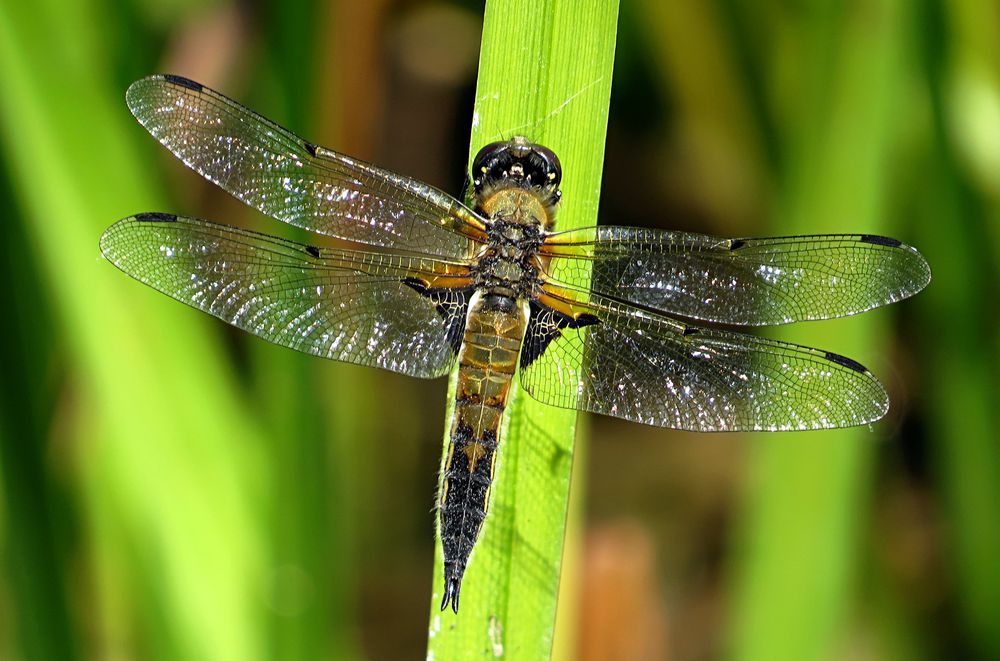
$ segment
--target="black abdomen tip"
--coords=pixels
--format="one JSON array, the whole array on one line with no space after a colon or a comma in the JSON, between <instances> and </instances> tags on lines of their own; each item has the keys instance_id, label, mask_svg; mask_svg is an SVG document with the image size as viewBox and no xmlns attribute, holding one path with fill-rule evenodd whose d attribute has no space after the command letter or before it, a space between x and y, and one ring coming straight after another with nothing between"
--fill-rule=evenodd
<instances>
[{"instance_id":1,"label":"black abdomen tip","mask_svg":"<svg viewBox=\"0 0 1000 661\"><path fill-rule=\"evenodd\" d=\"M464 568L460 567L455 563L445 563L444 572L444 594L441 605L441 611L445 610L450 602L453 612L457 614L459 607L459 599Z\"/></svg>"}]
</instances>

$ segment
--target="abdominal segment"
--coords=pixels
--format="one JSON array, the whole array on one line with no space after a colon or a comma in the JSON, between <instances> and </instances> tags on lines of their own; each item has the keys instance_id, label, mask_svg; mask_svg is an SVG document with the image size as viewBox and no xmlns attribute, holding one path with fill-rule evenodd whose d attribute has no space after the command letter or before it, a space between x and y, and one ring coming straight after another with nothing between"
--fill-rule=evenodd
<instances>
[{"instance_id":1,"label":"abdominal segment","mask_svg":"<svg viewBox=\"0 0 1000 661\"><path fill-rule=\"evenodd\" d=\"M451 427L450 444L442 478L440 504L440 530L444 558L445 582L442 610L450 603L457 613L462 578L468 559L486 516L500 436L501 423L527 322L527 310L511 297L477 293L471 302L459 356L460 367L455 409Z\"/></svg>"}]
</instances>

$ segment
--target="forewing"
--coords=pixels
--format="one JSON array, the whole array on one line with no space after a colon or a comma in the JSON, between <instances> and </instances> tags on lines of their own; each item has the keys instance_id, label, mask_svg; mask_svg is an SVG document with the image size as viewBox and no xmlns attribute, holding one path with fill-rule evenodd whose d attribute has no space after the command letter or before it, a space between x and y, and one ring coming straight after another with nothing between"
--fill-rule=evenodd
<instances>
[{"instance_id":1,"label":"forewing","mask_svg":"<svg viewBox=\"0 0 1000 661\"><path fill-rule=\"evenodd\" d=\"M604 414L651 425L696 431L803 430L861 425L880 419L888 409L888 396L878 381L862 365L837 354L738 333L697 328L595 296L585 308L593 318L577 329L567 326L556 312L542 307L529 325L522 356L521 384L529 394L547 404Z\"/></svg>"},{"instance_id":2,"label":"forewing","mask_svg":"<svg viewBox=\"0 0 1000 661\"><path fill-rule=\"evenodd\" d=\"M464 323L464 292L457 289L450 308L420 293L406 279L429 277L436 267L431 260L323 249L205 221L166 214L141 214L114 223L101 238L101 253L121 270L147 285L271 342L325 358L381 368L413 376L431 378L446 374L456 354L449 339Z\"/></svg>"},{"instance_id":3,"label":"forewing","mask_svg":"<svg viewBox=\"0 0 1000 661\"><path fill-rule=\"evenodd\" d=\"M544 250L554 256L547 271L554 280L576 283L590 271L592 291L618 300L701 321L748 326L772 325L852 315L900 300L923 290L930 280L930 267L917 250L892 238L870 235L824 235L737 239L722 239L696 234L627 227L599 226L550 235Z\"/></svg>"},{"instance_id":4,"label":"forewing","mask_svg":"<svg viewBox=\"0 0 1000 661\"><path fill-rule=\"evenodd\" d=\"M126 95L129 108L142 125L185 164L247 204L276 219L301 228L350 241L450 258L470 257L482 224L471 211L449 196L430 186L313 145L221 94L192 81L176 76L151 76L131 84Z\"/></svg>"}]
</instances>

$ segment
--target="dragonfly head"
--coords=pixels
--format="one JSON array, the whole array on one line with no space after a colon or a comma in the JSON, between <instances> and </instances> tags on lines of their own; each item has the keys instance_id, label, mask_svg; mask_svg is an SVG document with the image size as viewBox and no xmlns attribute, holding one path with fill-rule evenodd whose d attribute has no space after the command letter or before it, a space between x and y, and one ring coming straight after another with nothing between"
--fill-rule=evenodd
<instances>
[{"instance_id":1,"label":"dragonfly head","mask_svg":"<svg viewBox=\"0 0 1000 661\"><path fill-rule=\"evenodd\" d=\"M559 159L553 151L543 146L535 144L520 135L510 140L492 143L482 148L473 161L472 178L475 194L480 195L499 186L516 186L537 191L553 204L558 201L561 194L559 190L562 173Z\"/></svg>"}]
</instances>

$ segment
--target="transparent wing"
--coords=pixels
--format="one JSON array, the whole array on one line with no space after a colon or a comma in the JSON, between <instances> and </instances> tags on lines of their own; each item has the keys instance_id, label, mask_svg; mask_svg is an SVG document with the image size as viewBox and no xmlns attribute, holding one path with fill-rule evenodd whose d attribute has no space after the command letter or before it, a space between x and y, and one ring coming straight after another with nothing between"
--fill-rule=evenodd
<instances>
[{"instance_id":1,"label":"transparent wing","mask_svg":"<svg viewBox=\"0 0 1000 661\"><path fill-rule=\"evenodd\" d=\"M522 362L521 382L527 393L547 404L604 414L651 425L695 431L802 430L860 425L880 419L888 409L888 396L878 381L862 365L837 354L738 333L697 328L595 296L586 307L588 321L573 329L559 312L542 307L529 325Z\"/></svg>"},{"instance_id":2,"label":"transparent wing","mask_svg":"<svg viewBox=\"0 0 1000 661\"><path fill-rule=\"evenodd\" d=\"M436 272L438 265L431 260L323 249L200 220L165 214L141 214L118 221L103 234L100 244L103 255L128 275L180 301L204 311L271 342L325 358L382 368L417 377L431 378L446 374L455 356L452 341L464 324L464 291L457 288L447 302L421 293L421 287L406 283L437 276L439 284L450 277Z\"/></svg>"},{"instance_id":3,"label":"transparent wing","mask_svg":"<svg viewBox=\"0 0 1000 661\"><path fill-rule=\"evenodd\" d=\"M553 279L563 282L581 281L581 273L592 272L592 290L605 296L692 319L718 323L755 326L838 317L859 313L909 297L924 288L931 278L929 266L917 250L894 239L871 235L821 235L766 238L724 239L695 234L628 227L599 226L550 235L543 250L554 256L547 271Z\"/></svg>"},{"instance_id":4,"label":"transparent wing","mask_svg":"<svg viewBox=\"0 0 1000 661\"><path fill-rule=\"evenodd\" d=\"M454 199L432 187L313 145L221 94L192 81L176 76L152 76L133 83L126 92L127 105L141 124L185 164L247 204L276 219L301 228L342 239L431 255L457 258L470 257L483 225L473 213Z\"/></svg>"}]
</instances>

